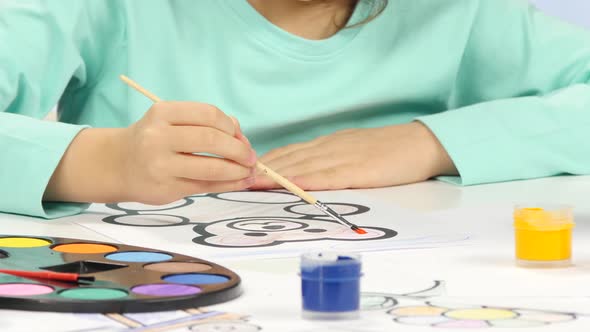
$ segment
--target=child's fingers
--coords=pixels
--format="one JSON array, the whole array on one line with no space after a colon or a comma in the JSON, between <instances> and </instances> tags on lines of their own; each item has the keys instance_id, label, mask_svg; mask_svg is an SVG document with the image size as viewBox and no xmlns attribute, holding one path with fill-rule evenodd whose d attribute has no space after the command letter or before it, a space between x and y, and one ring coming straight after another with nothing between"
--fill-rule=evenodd
<instances>
[{"instance_id":1,"label":"child's fingers","mask_svg":"<svg viewBox=\"0 0 590 332\"><path fill-rule=\"evenodd\" d=\"M260 161L266 164L272 164L276 160L280 158L287 158L291 155L306 150L310 147L316 145L310 142L306 142L304 143L299 143L293 144L283 147L272 150L268 153L260 158Z\"/></svg>"},{"instance_id":2,"label":"child's fingers","mask_svg":"<svg viewBox=\"0 0 590 332\"><path fill-rule=\"evenodd\" d=\"M237 119L233 116L229 116L234 125L234 126L236 130L236 134L241 134L241 128L239 123Z\"/></svg>"},{"instance_id":3,"label":"child's fingers","mask_svg":"<svg viewBox=\"0 0 590 332\"><path fill-rule=\"evenodd\" d=\"M245 179L254 175L253 168L248 168L228 160L221 158L188 154L178 154L171 159L170 166L173 175L177 177L203 181L233 181Z\"/></svg>"},{"instance_id":4,"label":"child's fingers","mask_svg":"<svg viewBox=\"0 0 590 332\"><path fill-rule=\"evenodd\" d=\"M203 181L179 178L180 183L179 186L180 192L182 195L184 197L196 194L205 193L211 193L228 192L242 190L246 189L252 185L255 181L254 177L233 181Z\"/></svg>"},{"instance_id":5,"label":"child's fingers","mask_svg":"<svg viewBox=\"0 0 590 332\"><path fill-rule=\"evenodd\" d=\"M257 174L255 180L255 181L249 188L249 189L254 190L262 190L279 189L283 188L282 186L269 177L263 174ZM287 179L291 181L292 177L286 177Z\"/></svg>"},{"instance_id":6,"label":"child's fingers","mask_svg":"<svg viewBox=\"0 0 590 332\"><path fill-rule=\"evenodd\" d=\"M237 130L235 136L241 141L245 143L249 146L251 146L251 143L243 133L241 129L241 127L238 121L235 117L231 116L230 117L230 118L234 124Z\"/></svg>"},{"instance_id":7,"label":"child's fingers","mask_svg":"<svg viewBox=\"0 0 590 332\"><path fill-rule=\"evenodd\" d=\"M236 130L233 122L230 117L214 106L207 104L192 102L158 102L150 109L149 116L166 122L173 125L181 126L185 125L190 126L200 126L213 127L226 133L231 136L235 136Z\"/></svg>"},{"instance_id":8,"label":"child's fingers","mask_svg":"<svg viewBox=\"0 0 590 332\"><path fill-rule=\"evenodd\" d=\"M355 182L349 168L345 167L331 167L312 172L291 177L291 181L303 189L312 191L315 190L334 190L351 188L355 188Z\"/></svg>"},{"instance_id":9,"label":"child's fingers","mask_svg":"<svg viewBox=\"0 0 590 332\"><path fill-rule=\"evenodd\" d=\"M304 174L310 174L327 169L333 169L346 167L347 162L337 158L324 158L312 156L310 157L301 156L301 158L289 160L283 165L272 164L275 171L286 177Z\"/></svg>"},{"instance_id":10,"label":"child's fingers","mask_svg":"<svg viewBox=\"0 0 590 332\"><path fill-rule=\"evenodd\" d=\"M302 149L291 153L280 156L269 162L265 163L268 166L285 177L290 175L311 172L315 170L338 164L342 162L340 156L336 155L331 157L326 157L325 152L321 149Z\"/></svg>"},{"instance_id":11,"label":"child's fingers","mask_svg":"<svg viewBox=\"0 0 590 332\"><path fill-rule=\"evenodd\" d=\"M242 165L250 167L254 165L256 158L255 153L249 146L235 138L217 129L208 127L182 126L172 126L169 134L171 147L175 152L192 153L208 153L232 160Z\"/></svg>"},{"instance_id":12,"label":"child's fingers","mask_svg":"<svg viewBox=\"0 0 590 332\"><path fill-rule=\"evenodd\" d=\"M260 175L257 175L255 181L249 188L249 189L254 190L265 190L278 189L282 188L280 185L275 182L271 180L267 179Z\"/></svg>"},{"instance_id":13,"label":"child's fingers","mask_svg":"<svg viewBox=\"0 0 590 332\"><path fill-rule=\"evenodd\" d=\"M250 147L252 147L252 146L248 138L240 132L241 133L238 133L237 137L239 140L243 142Z\"/></svg>"}]
</instances>

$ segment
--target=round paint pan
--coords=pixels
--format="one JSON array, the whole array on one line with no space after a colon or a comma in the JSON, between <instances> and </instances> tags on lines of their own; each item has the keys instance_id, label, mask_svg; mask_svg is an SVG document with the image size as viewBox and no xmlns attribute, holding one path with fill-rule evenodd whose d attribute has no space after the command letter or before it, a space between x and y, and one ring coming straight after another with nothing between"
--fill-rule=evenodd
<instances>
[{"instance_id":1,"label":"round paint pan","mask_svg":"<svg viewBox=\"0 0 590 332\"><path fill-rule=\"evenodd\" d=\"M234 299L241 294L240 277L232 271L215 263L193 257L148 248L119 244L63 238L41 238L13 235L0 235L0 260L7 266L17 266L24 271L44 271L58 273L73 273L86 277L93 277L95 281L89 282L83 281L76 283L53 280L30 279L11 275L0 275L0 309L15 310L85 313L122 313L179 310L213 305Z\"/></svg>"}]
</instances>

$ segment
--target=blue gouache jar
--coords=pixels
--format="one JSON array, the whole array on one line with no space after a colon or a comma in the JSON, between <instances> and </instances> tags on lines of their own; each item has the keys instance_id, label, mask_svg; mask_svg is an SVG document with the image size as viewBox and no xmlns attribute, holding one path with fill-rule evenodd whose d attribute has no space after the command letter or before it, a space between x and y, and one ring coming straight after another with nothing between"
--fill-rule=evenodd
<instances>
[{"instance_id":1,"label":"blue gouache jar","mask_svg":"<svg viewBox=\"0 0 590 332\"><path fill-rule=\"evenodd\" d=\"M356 254L326 253L310 253L302 255L300 272L302 284L303 317L309 319L353 319L359 317L360 299L360 289L361 267L360 255Z\"/></svg>"}]
</instances>

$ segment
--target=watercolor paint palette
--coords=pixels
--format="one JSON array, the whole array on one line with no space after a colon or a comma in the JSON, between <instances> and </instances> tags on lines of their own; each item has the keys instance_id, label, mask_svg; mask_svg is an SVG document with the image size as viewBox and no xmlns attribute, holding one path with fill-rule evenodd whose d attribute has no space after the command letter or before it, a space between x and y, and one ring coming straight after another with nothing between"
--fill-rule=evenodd
<instances>
[{"instance_id":1,"label":"watercolor paint palette","mask_svg":"<svg viewBox=\"0 0 590 332\"><path fill-rule=\"evenodd\" d=\"M95 278L94 282L74 283L26 278L0 273L0 308L7 309L41 311L95 313L147 312L152 311L175 310L209 305L228 301L240 295L240 277L228 269L213 263L196 258L158 250L118 244L61 238L0 235L0 269L73 273Z\"/></svg>"}]
</instances>

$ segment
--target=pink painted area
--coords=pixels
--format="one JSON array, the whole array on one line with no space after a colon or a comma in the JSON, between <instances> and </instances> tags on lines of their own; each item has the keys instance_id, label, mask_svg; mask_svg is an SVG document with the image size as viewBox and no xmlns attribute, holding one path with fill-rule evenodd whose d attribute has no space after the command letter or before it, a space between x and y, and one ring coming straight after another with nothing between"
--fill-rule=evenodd
<instances>
[{"instance_id":1,"label":"pink painted area","mask_svg":"<svg viewBox=\"0 0 590 332\"><path fill-rule=\"evenodd\" d=\"M42 295L51 293L55 290L48 286L36 284L16 283L9 284L0 284L0 296L8 297L13 296L29 296Z\"/></svg>"},{"instance_id":2,"label":"pink painted area","mask_svg":"<svg viewBox=\"0 0 590 332\"><path fill-rule=\"evenodd\" d=\"M442 323L436 324L433 326L440 328L485 328L489 327L488 323L486 321L476 320L454 320L446 322Z\"/></svg>"},{"instance_id":3,"label":"pink painted area","mask_svg":"<svg viewBox=\"0 0 590 332\"><path fill-rule=\"evenodd\" d=\"M451 321L450 319L443 316L437 315L439 316L417 316L401 317L395 318L395 321L402 324L413 325L432 325L439 324Z\"/></svg>"}]
</instances>

